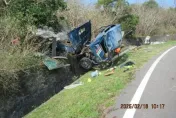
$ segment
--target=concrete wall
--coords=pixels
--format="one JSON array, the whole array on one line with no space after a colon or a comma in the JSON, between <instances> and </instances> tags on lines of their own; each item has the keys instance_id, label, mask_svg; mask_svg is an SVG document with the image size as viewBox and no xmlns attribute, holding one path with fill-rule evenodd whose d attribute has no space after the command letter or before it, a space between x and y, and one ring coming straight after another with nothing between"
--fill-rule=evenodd
<instances>
[{"instance_id":1,"label":"concrete wall","mask_svg":"<svg viewBox=\"0 0 176 118\"><path fill-rule=\"evenodd\" d=\"M138 44L143 45L144 44L145 40L146 37L136 37L138 38L128 39L124 39L123 42L125 45L140 45ZM158 36L151 36L150 40L152 41L150 42L162 41L160 42L171 40L176 40L176 34L172 35L168 35Z\"/></svg>"},{"instance_id":2,"label":"concrete wall","mask_svg":"<svg viewBox=\"0 0 176 118\"><path fill-rule=\"evenodd\" d=\"M70 84L82 74L84 74L84 72L80 72L78 68L75 74L71 68L71 67L57 69L57 70L50 71L46 68L45 67L43 68L34 68L26 70L22 72L18 72L19 78L20 79L19 84L19 88L20 88L19 92L14 95L8 96L7 95L4 99L0 99L0 118L20 118L28 113L49 99L54 95L61 91L65 86ZM77 78L74 77L76 76Z\"/></svg>"}]
</instances>

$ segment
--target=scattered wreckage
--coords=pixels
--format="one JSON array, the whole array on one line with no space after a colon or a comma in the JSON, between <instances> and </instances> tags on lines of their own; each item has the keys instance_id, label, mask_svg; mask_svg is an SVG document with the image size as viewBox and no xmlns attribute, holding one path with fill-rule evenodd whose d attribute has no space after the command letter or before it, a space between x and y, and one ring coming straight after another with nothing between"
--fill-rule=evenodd
<instances>
[{"instance_id":1,"label":"scattered wreckage","mask_svg":"<svg viewBox=\"0 0 176 118\"><path fill-rule=\"evenodd\" d=\"M62 62L59 60L66 60L69 54L70 55L74 55L79 63L80 66L85 69L88 70L97 65L101 65L105 63L110 64L112 64L112 60L120 54L122 40L124 33L121 29L121 25L119 24L106 26L101 28L101 30L97 36L94 40L91 40L91 23L90 21L74 29L68 33L68 37L67 40L58 40L54 37L52 40L51 49L52 54L51 58L47 58L44 60L44 64L51 70L59 68L66 66L69 66L69 64L62 63L62 64L58 62Z\"/></svg>"}]
</instances>

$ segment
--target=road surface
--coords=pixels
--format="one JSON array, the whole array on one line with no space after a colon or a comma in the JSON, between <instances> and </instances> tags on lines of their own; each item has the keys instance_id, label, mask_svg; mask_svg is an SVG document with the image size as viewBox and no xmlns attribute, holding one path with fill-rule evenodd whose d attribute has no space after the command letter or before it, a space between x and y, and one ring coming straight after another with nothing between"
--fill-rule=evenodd
<instances>
[{"instance_id":1,"label":"road surface","mask_svg":"<svg viewBox=\"0 0 176 118\"><path fill-rule=\"evenodd\" d=\"M126 89L122 91L120 96L117 98L117 102L112 111L107 114L105 118L176 118L176 47L174 47L162 53L161 55L154 57L142 68L136 72L136 79L130 83ZM135 110L132 106L133 104L137 104L133 106L138 108L136 109ZM148 107L146 105L149 107L145 109L144 107Z\"/></svg>"}]
</instances>

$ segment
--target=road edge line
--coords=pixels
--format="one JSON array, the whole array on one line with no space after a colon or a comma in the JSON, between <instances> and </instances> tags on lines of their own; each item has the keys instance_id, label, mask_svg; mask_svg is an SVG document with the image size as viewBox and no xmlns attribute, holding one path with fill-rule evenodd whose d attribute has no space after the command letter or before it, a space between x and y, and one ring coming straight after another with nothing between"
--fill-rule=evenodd
<instances>
[{"instance_id":1,"label":"road edge line","mask_svg":"<svg viewBox=\"0 0 176 118\"><path fill-rule=\"evenodd\" d=\"M175 48L176 48L176 46L175 46L171 48L166 51L160 56L158 57L149 69L146 74L142 80L135 93L130 103L131 104L138 104L141 98L147 84L150 78L150 77L154 70L157 65L164 56L170 51ZM135 114L136 110L137 109L132 108L134 109L127 109L123 117L124 118L133 118Z\"/></svg>"}]
</instances>

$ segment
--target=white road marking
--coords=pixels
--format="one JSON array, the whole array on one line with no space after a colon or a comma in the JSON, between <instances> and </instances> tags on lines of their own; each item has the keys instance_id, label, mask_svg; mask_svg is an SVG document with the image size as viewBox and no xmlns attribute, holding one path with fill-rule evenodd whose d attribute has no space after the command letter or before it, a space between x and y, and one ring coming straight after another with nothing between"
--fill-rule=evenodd
<instances>
[{"instance_id":1,"label":"white road marking","mask_svg":"<svg viewBox=\"0 0 176 118\"><path fill-rule=\"evenodd\" d=\"M131 104L138 104L140 100L145 88L147 84L149 79L150 79L150 77L154 70L157 65L164 56L170 51L175 48L176 48L176 46L175 46L171 48L166 51L159 57L157 59L152 65L144 77L136 91L130 103ZM123 118L133 118L136 111L136 109L132 108L134 109L130 109L126 110L125 114L124 114Z\"/></svg>"}]
</instances>

